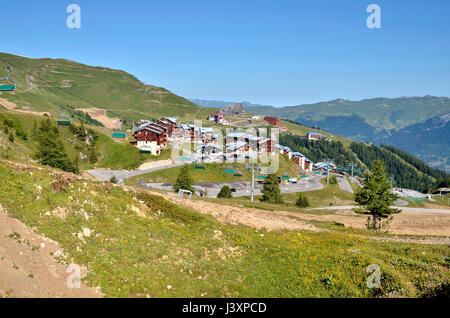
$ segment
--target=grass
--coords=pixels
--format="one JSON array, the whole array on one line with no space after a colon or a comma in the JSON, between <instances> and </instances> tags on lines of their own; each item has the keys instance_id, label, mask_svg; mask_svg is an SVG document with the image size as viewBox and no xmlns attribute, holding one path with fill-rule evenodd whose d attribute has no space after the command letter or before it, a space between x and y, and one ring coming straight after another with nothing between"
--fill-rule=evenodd
<instances>
[{"instance_id":1,"label":"grass","mask_svg":"<svg viewBox=\"0 0 450 318\"><path fill-rule=\"evenodd\" d=\"M51 184L57 176L51 169L23 169L0 162L0 201L9 214L48 237L59 242L69 256L66 261L86 266L89 275L83 281L90 286L100 286L107 297L345 297L400 296L417 297L450 282L448 247L371 241L342 230L325 232L291 231L269 232L248 227L220 224L211 217L171 204L160 198L149 197L150 203L119 187L108 187L96 182L73 180L64 189L54 190ZM371 264L379 264L382 273L381 290L371 290L366 287L367 267ZM66 218L46 212L59 207L67 208ZM78 234L86 227L91 230L91 236L78 238Z\"/></svg>"},{"instance_id":2,"label":"grass","mask_svg":"<svg viewBox=\"0 0 450 318\"><path fill-rule=\"evenodd\" d=\"M196 169L195 164L191 164L190 174L194 181L195 182L250 182L251 178L251 171L245 169L245 164L239 163L227 164L229 163L208 163L204 165L205 169ZM137 182L142 180L148 183L154 183L175 182L181 168L182 167L173 167L130 178L124 181L128 185L136 185ZM278 170L277 175L287 174L292 177L298 176L299 171L298 168L294 162L288 160L287 156L280 156L279 164L280 166ZM231 173L225 172L226 169L233 169L240 172L243 176L235 176Z\"/></svg>"},{"instance_id":3,"label":"grass","mask_svg":"<svg viewBox=\"0 0 450 318\"><path fill-rule=\"evenodd\" d=\"M323 189L312 191L308 191L304 192L309 202L310 206L307 208L298 208L295 204L298 197L298 193L281 193L284 203L280 205L259 201L263 197L259 195L254 196L254 202L251 202L249 196L237 197L229 199L210 198L202 197L194 197L194 199L233 206L239 206L249 208L253 208L270 211L284 211L320 215L335 214L335 211L331 210L313 210L310 208L337 205L354 205L353 195L340 189L338 184L332 185L326 185L326 178L319 180L324 185Z\"/></svg>"},{"instance_id":4,"label":"grass","mask_svg":"<svg viewBox=\"0 0 450 318\"><path fill-rule=\"evenodd\" d=\"M340 141L342 142L344 146L348 147L351 143L353 140L334 134L318 129L313 128L304 126L302 125L287 121L283 120L280 120L280 125L288 128L289 132L292 133L302 136L306 136L309 132L314 131L321 132L321 133L332 137L332 140L336 141Z\"/></svg>"},{"instance_id":5,"label":"grass","mask_svg":"<svg viewBox=\"0 0 450 318\"><path fill-rule=\"evenodd\" d=\"M139 153L136 147L132 146L129 142L133 137L128 136L128 139L115 139L111 138L112 130L104 127L85 125L86 128L91 129L98 134L98 139L96 143L95 148L98 158L98 162L94 163L90 162L88 157L84 159L79 159L79 167L84 170L91 169L95 167L101 168L122 169L134 169L138 167L143 163L149 161L162 160L170 158L170 150L167 149L162 151L160 156L154 156L147 154ZM37 149L37 143L33 138L33 134L32 130L35 123L38 127L45 117L21 114L20 115L2 110L0 110L0 157L21 162L26 162L33 161L33 156ZM88 148L84 141L76 138L67 126L59 126L59 135L69 157L72 161L82 153L84 156L88 156ZM27 133L28 137L26 141L16 136L14 142L8 141L8 135L4 133L4 119L13 120L15 128L9 128L10 132L15 133L19 126Z\"/></svg>"},{"instance_id":6,"label":"grass","mask_svg":"<svg viewBox=\"0 0 450 318\"><path fill-rule=\"evenodd\" d=\"M63 106L69 105L75 108L97 107L107 109L109 114L118 115L121 119L126 120L128 125L145 117L152 118L157 118L161 116L174 116L186 119L204 118L214 110L200 107L183 98L178 96L163 88L144 84L132 75L123 71L102 67L95 67L61 59L32 59L10 54L0 53L0 69L2 73L7 63L12 65L11 75L17 83L17 87L14 93L2 93L2 98L6 98L20 107L26 107L31 110L40 111L48 111L54 116L59 116ZM30 88L31 82L36 87L31 90L25 91Z\"/></svg>"}]
</instances>

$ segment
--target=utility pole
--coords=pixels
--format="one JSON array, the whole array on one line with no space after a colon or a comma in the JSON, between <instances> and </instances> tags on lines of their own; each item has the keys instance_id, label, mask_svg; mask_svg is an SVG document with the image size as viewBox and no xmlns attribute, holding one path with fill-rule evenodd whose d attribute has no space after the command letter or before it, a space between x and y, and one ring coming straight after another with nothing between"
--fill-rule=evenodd
<instances>
[{"instance_id":1,"label":"utility pole","mask_svg":"<svg viewBox=\"0 0 450 318\"><path fill-rule=\"evenodd\" d=\"M255 170L261 171L261 167L257 167L259 166L256 164L251 164L251 166L250 168L252 172L251 183L251 202L255 201L254 200L254 186L255 188L254 180L254 176Z\"/></svg>"},{"instance_id":2,"label":"utility pole","mask_svg":"<svg viewBox=\"0 0 450 318\"><path fill-rule=\"evenodd\" d=\"M350 163L351 170L351 174L352 178L354 177L354 173L355 163L353 162Z\"/></svg>"},{"instance_id":3,"label":"utility pole","mask_svg":"<svg viewBox=\"0 0 450 318\"><path fill-rule=\"evenodd\" d=\"M254 172L255 168L253 166L251 170L252 170L251 186L251 202L255 201L254 200Z\"/></svg>"},{"instance_id":4,"label":"utility pole","mask_svg":"<svg viewBox=\"0 0 450 318\"><path fill-rule=\"evenodd\" d=\"M329 165L327 161L327 186L329 183Z\"/></svg>"},{"instance_id":5,"label":"utility pole","mask_svg":"<svg viewBox=\"0 0 450 318\"><path fill-rule=\"evenodd\" d=\"M330 167L330 163L333 163L333 160L329 158L325 158L324 160L325 160L327 171L327 186L329 183Z\"/></svg>"}]
</instances>

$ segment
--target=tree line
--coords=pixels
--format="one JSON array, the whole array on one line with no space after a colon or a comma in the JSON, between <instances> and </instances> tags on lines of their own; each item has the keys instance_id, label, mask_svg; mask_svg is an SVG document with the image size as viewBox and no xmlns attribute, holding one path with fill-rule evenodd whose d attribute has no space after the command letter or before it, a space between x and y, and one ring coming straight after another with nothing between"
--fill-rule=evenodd
<instances>
[{"instance_id":1,"label":"tree line","mask_svg":"<svg viewBox=\"0 0 450 318\"><path fill-rule=\"evenodd\" d=\"M293 152L299 152L303 154L308 158L314 162L319 162L324 160L324 158L333 158L335 162L338 166L345 166L349 162L355 161L355 156L347 149L344 146L341 141L314 140L310 140L306 137L293 134L282 134L279 138L280 144L291 148Z\"/></svg>"},{"instance_id":2,"label":"tree line","mask_svg":"<svg viewBox=\"0 0 450 318\"><path fill-rule=\"evenodd\" d=\"M350 148L366 166L371 166L374 160L382 160L386 167L386 171L389 177L393 178L393 182L394 186L418 190L424 192L428 192L435 188L436 184L432 177L424 172L420 173L411 165L408 164L398 157L397 154L392 152L386 148L373 145L369 145L358 142L352 142Z\"/></svg>"}]
</instances>

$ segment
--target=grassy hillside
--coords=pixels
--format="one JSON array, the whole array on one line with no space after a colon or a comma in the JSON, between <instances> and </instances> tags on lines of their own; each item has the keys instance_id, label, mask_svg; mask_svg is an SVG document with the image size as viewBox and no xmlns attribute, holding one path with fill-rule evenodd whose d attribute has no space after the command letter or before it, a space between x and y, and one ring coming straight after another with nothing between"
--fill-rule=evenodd
<instances>
[{"instance_id":1,"label":"grassy hillside","mask_svg":"<svg viewBox=\"0 0 450 318\"><path fill-rule=\"evenodd\" d=\"M442 137L448 135L449 129L450 98L444 97L426 96L422 97L380 98L352 101L341 99L325 102L281 108L267 107L247 107L246 110L253 113L278 116L309 126L319 127L327 131L359 141L390 144L417 156L434 167L450 171L447 159L450 155L450 146L447 139Z\"/></svg>"},{"instance_id":2,"label":"grassy hillside","mask_svg":"<svg viewBox=\"0 0 450 318\"><path fill-rule=\"evenodd\" d=\"M59 137L71 161L77 158L81 169L91 169L95 167L103 168L122 169L134 169L146 161L158 160L166 158L170 150L165 150L159 157L146 154L139 153L135 147L128 143L133 138L129 135L127 139L115 139L111 138L112 130L103 127L84 125L87 133L86 136L79 136L68 126L57 126L53 124L58 129ZM34 138L34 129L40 125L47 117L19 114L0 110L0 157L6 159L21 162L31 162L37 150L38 141ZM91 160L90 155L94 152L97 160ZM14 136L14 141L9 140L10 133ZM26 139L20 137L21 132L25 133ZM87 137L90 141L90 145L86 143L86 137ZM81 127L78 123L73 127ZM13 124L6 125L5 121ZM5 133L5 128L9 133ZM92 142L95 137L95 143Z\"/></svg>"},{"instance_id":3,"label":"grassy hillside","mask_svg":"<svg viewBox=\"0 0 450 318\"><path fill-rule=\"evenodd\" d=\"M320 122L324 120L328 117L350 117L355 115L360 117L369 125L379 130L398 130L404 127L420 122L424 121L439 114L447 112L450 108L450 98L446 97L440 97L426 96L420 97L382 98L367 99L359 101L353 101L342 99L338 99L331 101L278 108L268 107L248 107L246 111L260 114L275 115L296 121Z\"/></svg>"},{"instance_id":4,"label":"grassy hillside","mask_svg":"<svg viewBox=\"0 0 450 318\"><path fill-rule=\"evenodd\" d=\"M234 164L220 163L209 163L204 165L205 169L196 169L194 164L190 165L190 175L195 182L249 182L251 178L251 171L245 169L245 164L233 163ZM141 180L148 183L152 183L175 182L180 171L181 167L167 168L169 169L160 170L130 178L126 180L126 184L134 185ZM285 156L280 156L278 175L288 174L291 177L298 177L299 170L295 163L291 161ZM227 169L233 169L240 172L243 176L234 176L233 173L228 173L224 171Z\"/></svg>"},{"instance_id":5,"label":"grassy hillside","mask_svg":"<svg viewBox=\"0 0 450 318\"><path fill-rule=\"evenodd\" d=\"M269 232L248 227L222 224L212 218L173 204L159 197L148 195L137 195L122 188L74 178L68 174L61 174L49 169L39 169L0 162L0 203L7 212L41 234L60 243L66 254L57 258L64 264L73 263L85 266L89 275L83 281L90 286L100 286L105 296L120 297L373 297L420 297L450 283L449 259L446 246L439 246L375 241L367 238L375 234L364 231L350 231L340 226L329 224L325 232L295 231ZM366 269L371 264L378 264L381 269L381 289L367 289L366 284L367 276Z\"/></svg>"},{"instance_id":6,"label":"grassy hillside","mask_svg":"<svg viewBox=\"0 0 450 318\"><path fill-rule=\"evenodd\" d=\"M145 118L156 118L162 116L176 116L182 118L194 119L200 116L204 117L212 111L200 107L181 97L177 96L166 89L144 84L132 75L120 70L90 66L63 59L33 59L4 53L0 53L0 78L4 75L4 66L12 66L12 76L17 83L17 88L15 92L2 92L0 98L4 98L16 104L19 109L39 111L47 111L54 115L60 115L64 107L75 108L88 108L92 107L106 109L109 117L117 117L128 122Z\"/></svg>"}]
</instances>

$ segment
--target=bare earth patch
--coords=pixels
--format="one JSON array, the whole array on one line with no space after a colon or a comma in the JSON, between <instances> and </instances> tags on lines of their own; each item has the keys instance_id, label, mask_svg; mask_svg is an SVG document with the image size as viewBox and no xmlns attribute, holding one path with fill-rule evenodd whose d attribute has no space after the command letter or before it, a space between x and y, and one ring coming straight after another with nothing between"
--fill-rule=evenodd
<instances>
[{"instance_id":1,"label":"bare earth patch","mask_svg":"<svg viewBox=\"0 0 450 318\"><path fill-rule=\"evenodd\" d=\"M167 166L173 164L173 161L170 159L166 159L168 160L162 160L146 162L137 168L137 170L142 171L140 170L145 170L149 169L163 166Z\"/></svg>"},{"instance_id":2,"label":"bare earth patch","mask_svg":"<svg viewBox=\"0 0 450 318\"><path fill-rule=\"evenodd\" d=\"M114 129L115 128L120 128L121 124L120 119L116 118L111 118L107 116L107 112L105 109L93 108L85 108L83 109L78 109L76 110L84 112L88 114L94 119L98 121L103 124L106 128Z\"/></svg>"},{"instance_id":3,"label":"bare earth patch","mask_svg":"<svg viewBox=\"0 0 450 318\"><path fill-rule=\"evenodd\" d=\"M170 201L183 206L186 206L204 214L209 214L215 217L219 222L233 224L235 225L240 224L257 228L259 229L264 228L270 231L293 230L307 230L318 231L319 229L312 225L297 219L293 218L288 215L283 215L278 213L262 211L257 209L249 208L235 207L202 201L196 200L190 200L167 195L163 195L163 197Z\"/></svg>"},{"instance_id":4,"label":"bare earth patch","mask_svg":"<svg viewBox=\"0 0 450 318\"><path fill-rule=\"evenodd\" d=\"M53 255L64 255L62 249L57 242L41 236L34 232L19 221L7 215L0 204L0 297L34 298L75 297L103 297L100 288L91 288L81 284L81 288L67 288L67 280L71 273L66 273L66 266L56 261Z\"/></svg>"},{"instance_id":5,"label":"bare earth patch","mask_svg":"<svg viewBox=\"0 0 450 318\"><path fill-rule=\"evenodd\" d=\"M51 117L51 114L48 112L40 112L25 110L17 109L17 105L15 103L11 102L6 99L2 98L0 98L0 105L4 106L7 109L11 111L28 114L42 116L46 115L50 117Z\"/></svg>"},{"instance_id":6,"label":"bare earth patch","mask_svg":"<svg viewBox=\"0 0 450 318\"><path fill-rule=\"evenodd\" d=\"M388 229L390 233L398 234L419 235L427 235L450 236L450 214L427 212L404 211L399 214L395 215L393 221L389 224ZM366 225L367 216L359 215L350 215L348 210L338 210L335 215L311 215L302 213L282 212L278 212L283 214L287 213L300 219L309 220L316 220L338 222L347 226L364 229Z\"/></svg>"},{"instance_id":7,"label":"bare earth patch","mask_svg":"<svg viewBox=\"0 0 450 318\"><path fill-rule=\"evenodd\" d=\"M257 228L265 228L270 231L291 230L306 230L321 231L321 229L302 221L308 221L312 220L336 222L342 223L347 227L351 227L365 229L367 217L357 214L347 209L339 210L334 214L322 215L281 211L268 211L251 208L235 207L197 200L190 200L160 193L152 192L154 194L160 195L170 201L183 206L186 206L204 214L209 214L215 217L219 221L223 223L236 224L241 224ZM414 238L408 239L408 242L414 243L431 244L450 244L450 214L426 212L421 212L403 211L402 213L395 215L393 221L388 225L389 233L403 235L436 236L442 236L444 237ZM394 237L386 240L402 242L406 239L397 239Z\"/></svg>"}]
</instances>

